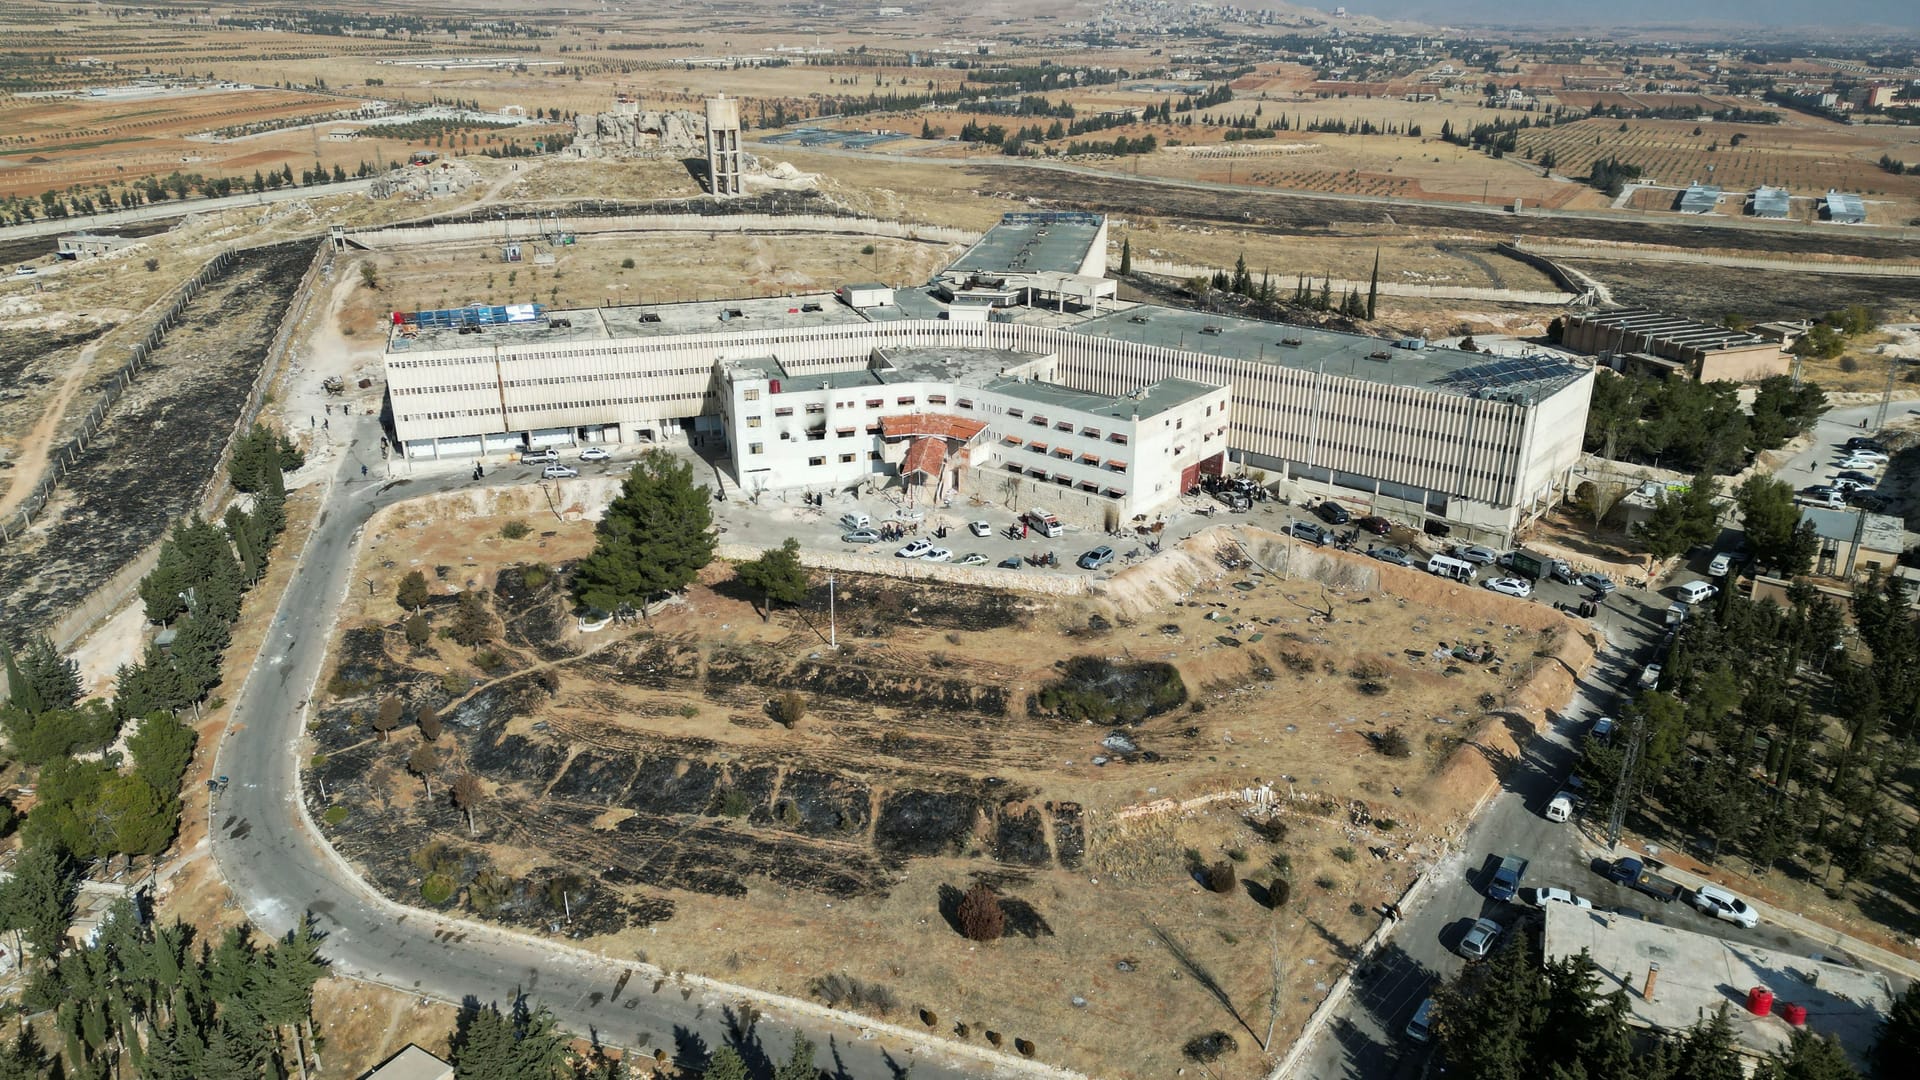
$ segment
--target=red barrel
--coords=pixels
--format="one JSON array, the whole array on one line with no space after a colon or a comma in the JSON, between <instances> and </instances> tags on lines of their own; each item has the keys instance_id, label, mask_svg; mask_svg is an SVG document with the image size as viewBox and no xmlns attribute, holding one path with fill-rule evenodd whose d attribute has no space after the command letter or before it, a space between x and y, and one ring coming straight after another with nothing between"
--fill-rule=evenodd
<instances>
[{"instance_id":1,"label":"red barrel","mask_svg":"<svg viewBox=\"0 0 1920 1080\"><path fill-rule=\"evenodd\" d=\"M1762 986L1755 986L1750 989L1747 999L1747 1008L1754 1015L1763 1017L1771 1015L1774 1000L1773 992Z\"/></svg>"},{"instance_id":2,"label":"red barrel","mask_svg":"<svg viewBox=\"0 0 1920 1080\"><path fill-rule=\"evenodd\" d=\"M1807 1019L1807 1010L1805 1006L1791 1003L1787 1003L1782 1005L1782 1013L1784 1018L1792 1027L1804 1027Z\"/></svg>"}]
</instances>

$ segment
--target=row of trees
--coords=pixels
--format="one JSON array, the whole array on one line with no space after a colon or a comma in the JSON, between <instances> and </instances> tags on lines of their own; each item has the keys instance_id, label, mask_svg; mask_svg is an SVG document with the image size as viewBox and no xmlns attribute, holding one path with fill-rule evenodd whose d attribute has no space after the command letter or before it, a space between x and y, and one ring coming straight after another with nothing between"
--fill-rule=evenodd
<instances>
[{"instance_id":1,"label":"row of trees","mask_svg":"<svg viewBox=\"0 0 1920 1080\"><path fill-rule=\"evenodd\" d=\"M1710 475L1738 472L1757 453L1778 448L1808 429L1828 407L1824 391L1815 383L1795 384L1790 376L1776 376L1760 382L1750 411L1740 406L1738 385L1730 382L1700 383L1690 379L1665 379L1635 375L1607 377L1595 379L1585 436L1585 449L1614 460L1632 461Z\"/></svg>"},{"instance_id":2,"label":"row of trees","mask_svg":"<svg viewBox=\"0 0 1920 1080\"><path fill-rule=\"evenodd\" d=\"M1332 292L1330 276L1322 280L1317 290L1309 278L1299 274L1290 297L1285 296L1266 271L1255 280L1242 255L1232 271L1217 270L1209 277L1197 277L1188 282L1188 291L1197 296L1205 296L1210 292L1230 294L1251 302L1256 315L1265 318L1280 318L1303 310L1335 314L1358 321L1373 319L1377 308L1379 271L1377 254L1365 295L1350 287L1337 299ZM1122 278L1132 273L1130 240L1124 240L1119 271Z\"/></svg>"},{"instance_id":3,"label":"row of trees","mask_svg":"<svg viewBox=\"0 0 1920 1080\"><path fill-rule=\"evenodd\" d=\"M1631 1010L1624 990L1600 993L1601 972L1584 950L1579 955L1544 962L1530 942L1516 939L1481 964L1470 965L1436 994L1435 1028L1451 1070L1478 1080L1519 1080L1524 1077L1604 1077L1610 1080L1744 1080L1748 1074L1725 1007L1683 1032L1648 1038L1626 1022ZM1771 1055L1751 1075L1754 1080L1858 1080L1859 1076L1838 1042L1804 1028L1794 1031L1785 1050ZM1911 989L1901 1001L1907 1020L1890 1025L1881 1045L1892 1055L1911 1048L1918 1027L1912 1022L1917 999ZM1912 1058L1893 1058L1876 1076L1906 1076Z\"/></svg>"},{"instance_id":4,"label":"row of trees","mask_svg":"<svg viewBox=\"0 0 1920 1080\"><path fill-rule=\"evenodd\" d=\"M636 1074L620 1059L599 1051L577 1056L570 1049L571 1037L562 1032L546 1008L529 1009L523 1000L503 1013L496 1005L469 1004L458 1020L450 1052L456 1080L624 1080ZM727 1045L708 1050L697 1036L689 1036L681 1045L680 1064L696 1071L705 1080L745 1080L768 1073L755 1071L739 1049ZM771 1064L770 1080L817 1080L821 1073L814 1060L818 1049L810 1040L796 1036L786 1060Z\"/></svg>"}]
</instances>

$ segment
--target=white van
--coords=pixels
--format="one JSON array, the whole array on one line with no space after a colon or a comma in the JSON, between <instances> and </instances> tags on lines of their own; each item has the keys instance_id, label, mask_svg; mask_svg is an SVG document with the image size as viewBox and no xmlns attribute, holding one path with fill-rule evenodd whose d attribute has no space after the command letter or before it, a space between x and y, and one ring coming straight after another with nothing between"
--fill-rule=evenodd
<instances>
[{"instance_id":1,"label":"white van","mask_svg":"<svg viewBox=\"0 0 1920 1080\"><path fill-rule=\"evenodd\" d=\"M870 529L872 524L870 516L864 512L854 511L843 514L839 520L839 524L848 532Z\"/></svg>"},{"instance_id":2,"label":"white van","mask_svg":"<svg viewBox=\"0 0 1920 1080\"><path fill-rule=\"evenodd\" d=\"M1434 554L1429 558L1425 569L1430 573L1457 581L1471 583L1477 579L1478 568L1473 562L1441 554Z\"/></svg>"},{"instance_id":3,"label":"white van","mask_svg":"<svg viewBox=\"0 0 1920 1080\"><path fill-rule=\"evenodd\" d=\"M1565 822L1571 819L1574 808L1574 801L1565 791L1556 794L1549 802L1545 808L1543 817L1552 822Z\"/></svg>"},{"instance_id":4,"label":"white van","mask_svg":"<svg viewBox=\"0 0 1920 1080\"><path fill-rule=\"evenodd\" d=\"M1025 519L1031 530L1047 538L1057 538L1064 534L1064 528L1055 515L1042 509L1034 508L1026 512Z\"/></svg>"}]
</instances>

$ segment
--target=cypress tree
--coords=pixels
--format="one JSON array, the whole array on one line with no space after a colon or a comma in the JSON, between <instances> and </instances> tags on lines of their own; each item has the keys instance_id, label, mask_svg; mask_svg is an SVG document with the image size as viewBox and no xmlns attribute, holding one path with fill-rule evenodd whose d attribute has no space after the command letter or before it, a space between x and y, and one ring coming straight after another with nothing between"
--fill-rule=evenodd
<instances>
[{"instance_id":1,"label":"cypress tree","mask_svg":"<svg viewBox=\"0 0 1920 1080\"><path fill-rule=\"evenodd\" d=\"M1119 276L1124 277L1130 276L1132 271L1131 260L1130 238L1123 239L1123 245L1119 267Z\"/></svg>"},{"instance_id":2,"label":"cypress tree","mask_svg":"<svg viewBox=\"0 0 1920 1080\"><path fill-rule=\"evenodd\" d=\"M1369 321L1375 320L1378 294L1379 252L1377 247L1368 290L1366 303L1365 318Z\"/></svg>"}]
</instances>

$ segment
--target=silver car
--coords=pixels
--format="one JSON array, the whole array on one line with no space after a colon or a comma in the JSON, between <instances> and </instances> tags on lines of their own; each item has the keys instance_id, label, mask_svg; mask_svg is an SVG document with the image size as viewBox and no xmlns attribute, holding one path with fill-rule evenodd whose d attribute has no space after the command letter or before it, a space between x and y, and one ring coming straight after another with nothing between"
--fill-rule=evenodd
<instances>
[{"instance_id":1,"label":"silver car","mask_svg":"<svg viewBox=\"0 0 1920 1080\"><path fill-rule=\"evenodd\" d=\"M1475 920L1460 943L1457 951L1468 960L1482 960L1490 953L1502 930L1501 926L1491 919L1482 917Z\"/></svg>"}]
</instances>

